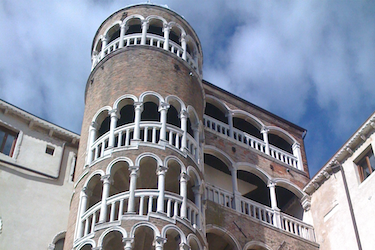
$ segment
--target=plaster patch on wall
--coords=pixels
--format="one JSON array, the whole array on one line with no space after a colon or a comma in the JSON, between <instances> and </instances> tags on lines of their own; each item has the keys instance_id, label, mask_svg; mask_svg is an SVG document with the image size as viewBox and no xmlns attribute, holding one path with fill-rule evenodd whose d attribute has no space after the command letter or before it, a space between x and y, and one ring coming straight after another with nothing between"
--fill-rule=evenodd
<instances>
[{"instance_id":1,"label":"plaster patch on wall","mask_svg":"<svg viewBox=\"0 0 375 250\"><path fill-rule=\"evenodd\" d=\"M337 212L338 208L338 202L336 200L333 202L333 206L324 217L324 222L325 222L330 218Z\"/></svg>"}]
</instances>

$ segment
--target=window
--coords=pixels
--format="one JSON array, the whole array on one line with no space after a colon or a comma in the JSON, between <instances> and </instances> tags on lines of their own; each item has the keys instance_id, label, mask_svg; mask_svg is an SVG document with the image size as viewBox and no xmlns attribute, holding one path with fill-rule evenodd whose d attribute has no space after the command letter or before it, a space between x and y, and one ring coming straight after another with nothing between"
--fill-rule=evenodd
<instances>
[{"instance_id":1,"label":"window","mask_svg":"<svg viewBox=\"0 0 375 250\"><path fill-rule=\"evenodd\" d=\"M369 175L371 175L375 170L375 159L372 148L365 154L362 158L361 157L357 164L360 178L362 183Z\"/></svg>"},{"instance_id":2,"label":"window","mask_svg":"<svg viewBox=\"0 0 375 250\"><path fill-rule=\"evenodd\" d=\"M16 142L17 136L18 133L8 129L2 126L0 126L0 152L9 156L12 157Z\"/></svg>"},{"instance_id":3,"label":"window","mask_svg":"<svg viewBox=\"0 0 375 250\"><path fill-rule=\"evenodd\" d=\"M54 154L54 150L56 149L52 146L47 145L46 148L45 154L46 153L53 156Z\"/></svg>"}]
</instances>

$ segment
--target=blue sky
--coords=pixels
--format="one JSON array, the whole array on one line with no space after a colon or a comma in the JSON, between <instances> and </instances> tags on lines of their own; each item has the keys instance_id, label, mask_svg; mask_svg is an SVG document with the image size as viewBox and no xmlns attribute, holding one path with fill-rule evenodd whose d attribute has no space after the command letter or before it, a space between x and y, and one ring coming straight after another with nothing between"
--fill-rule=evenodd
<instances>
[{"instance_id":1,"label":"blue sky","mask_svg":"<svg viewBox=\"0 0 375 250\"><path fill-rule=\"evenodd\" d=\"M152 1L157 4L164 4L184 17L193 26L201 40L204 56L204 79L286 119L308 130L305 142L310 172L313 176L356 130L375 109L375 1L259 1L238 0L174 1ZM80 134L84 103L84 89L90 70L90 51L92 40L98 27L111 13L130 4L141 3L137 1L28 1L20 0L14 1L2 0L0 4L0 55L0 98L47 120Z\"/></svg>"}]
</instances>

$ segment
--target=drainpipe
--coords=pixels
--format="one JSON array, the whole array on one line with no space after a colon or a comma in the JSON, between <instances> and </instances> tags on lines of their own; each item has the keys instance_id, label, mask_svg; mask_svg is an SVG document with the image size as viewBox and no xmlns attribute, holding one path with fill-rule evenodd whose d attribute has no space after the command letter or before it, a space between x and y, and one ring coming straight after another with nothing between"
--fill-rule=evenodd
<instances>
[{"instance_id":1,"label":"drainpipe","mask_svg":"<svg viewBox=\"0 0 375 250\"><path fill-rule=\"evenodd\" d=\"M340 162L336 161L335 163L337 164L336 166L332 167L332 170L339 168L338 169L341 171L346 195L348 203L352 221L358 247L359 250L362 250L362 248L358 230L356 221L352 204L349 191L345 174L344 170Z\"/></svg>"}]
</instances>

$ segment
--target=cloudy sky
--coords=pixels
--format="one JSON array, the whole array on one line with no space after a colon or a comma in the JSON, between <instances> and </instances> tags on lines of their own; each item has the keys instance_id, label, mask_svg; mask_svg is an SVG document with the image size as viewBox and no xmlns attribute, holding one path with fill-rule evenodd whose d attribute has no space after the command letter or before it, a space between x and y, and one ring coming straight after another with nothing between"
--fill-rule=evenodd
<instances>
[{"instance_id":1,"label":"cloudy sky","mask_svg":"<svg viewBox=\"0 0 375 250\"><path fill-rule=\"evenodd\" d=\"M196 31L201 40L204 54L204 79L284 118L308 130L305 141L310 172L313 176L365 120L375 109L375 1L326 1L322 0L308 1L192 0L187 1L157 0L152 3L165 4L186 18ZM0 98L38 116L80 134L84 103L84 89L90 70L90 53L91 43L97 28L111 13L130 4L140 3L139 1L81 0L73 1L1 0L0 5Z\"/></svg>"}]
</instances>

